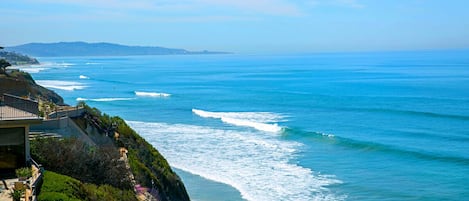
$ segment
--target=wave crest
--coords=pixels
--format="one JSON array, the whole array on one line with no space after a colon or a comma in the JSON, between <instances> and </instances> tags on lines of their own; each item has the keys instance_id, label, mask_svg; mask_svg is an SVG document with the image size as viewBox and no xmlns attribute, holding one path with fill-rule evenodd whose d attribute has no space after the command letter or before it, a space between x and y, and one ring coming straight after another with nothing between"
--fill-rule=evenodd
<instances>
[{"instance_id":1,"label":"wave crest","mask_svg":"<svg viewBox=\"0 0 469 201\"><path fill-rule=\"evenodd\" d=\"M276 124L270 124L254 122L246 120L236 119L224 117L222 117L221 120L222 121L226 123L238 126L252 127L258 130L270 132L280 132L282 129L282 127L281 127Z\"/></svg>"},{"instance_id":2,"label":"wave crest","mask_svg":"<svg viewBox=\"0 0 469 201\"><path fill-rule=\"evenodd\" d=\"M88 79L90 78L84 75L80 75L79 78L82 79Z\"/></svg>"},{"instance_id":3,"label":"wave crest","mask_svg":"<svg viewBox=\"0 0 469 201\"><path fill-rule=\"evenodd\" d=\"M168 97L172 95L167 93L150 92L146 92L136 91L134 92L136 96L147 97Z\"/></svg>"},{"instance_id":4,"label":"wave crest","mask_svg":"<svg viewBox=\"0 0 469 201\"><path fill-rule=\"evenodd\" d=\"M104 102L121 101L133 100L136 98L102 98L90 99L84 98L78 97L80 98L76 98L76 101L89 101L100 102Z\"/></svg>"},{"instance_id":5,"label":"wave crest","mask_svg":"<svg viewBox=\"0 0 469 201\"><path fill-rule=\"evenodd\" d=\"M284 116L273 113L265 112L212 112L196 109L192 109L193 113L201 117L208 118L213 118L220 119L222 122L237 126L250 127L262 131L277 133L280 132L284 129L275 122L283 121Z\"/></svg>"},{"instance_id":6,"label":"wave crest","mask_svg":"<svg viewBox=\"0 0 469 201\"><path fill-rule=\"evenodd\" d=\"M77 82L68 81L52 80L37 80L36 83L44 87L48 88L64 90L69 91L80 90L86 88L87 86L81 83Z\"/></svg>"}]
</instances>

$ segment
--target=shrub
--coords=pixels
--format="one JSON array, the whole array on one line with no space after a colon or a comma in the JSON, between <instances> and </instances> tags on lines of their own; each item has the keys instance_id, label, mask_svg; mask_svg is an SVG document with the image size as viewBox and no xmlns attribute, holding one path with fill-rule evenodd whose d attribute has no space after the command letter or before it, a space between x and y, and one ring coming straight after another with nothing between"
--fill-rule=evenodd
<instances>
[{"instance_id":1,"label":"shrub","mask_svg":"<svg viewBox=\"0 0 469 201\"><path fill-rule=\"evenodd\" d=\"M109 185L101 185L99 186L92 184L83 183L73 178L50 171L46 171L44 175L44 180L38 200L45 201L50 201L67 200L74 201L83 200L96 201L100 200L115 201L133 201L137 200L132 190L123 190L113 187Z\"/></svg>"},{"instance_id":2,"label":"shrub","mask_svg":"<svg viewBox=\"0 0 469 201\"><path fill-rule=\"evenodd\" d=\"M86 183L103 184L108 184L115 187L123 189L132 189L130 179L128 176L128 172L123 161L119 160L120 156L117 148L110 146L100 146L102 147L91 146L75 138L63 139L61 140L49 138L47 139L39 139L31 142L31 155L48 170L50 170L76 178Z\"/></svg>"},{"instance_id":3,"label":"shrub","mask_svg":"<svg viewBox=\"0 0 469 201\"><path fill-rule=\"evenodd\" d=\"M9 194L13 201L20 201L22 196L24 192L24 190L18 190L14 189L14 190L9 193L11 194Z\"/></svg>"},{"instance_id":4,"label":"shrub","mask_svg":"<svg viewBox=\"0 0 469 201\"><path fill-rule=\"evenodd\" d=\"M22 178L28 178L32 176L32 172L31 168L25 167L17 169L15 171L17 177Z\"/></svg>"}]
</instances>

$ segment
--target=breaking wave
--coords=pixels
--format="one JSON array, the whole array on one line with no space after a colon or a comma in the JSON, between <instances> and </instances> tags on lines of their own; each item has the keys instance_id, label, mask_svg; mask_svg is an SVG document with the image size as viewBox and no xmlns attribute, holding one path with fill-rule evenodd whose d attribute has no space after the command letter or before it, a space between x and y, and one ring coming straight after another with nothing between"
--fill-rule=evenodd
<instances>
[{"instance_id":1,"label":"breaking wave","mask_svg":"<svg viewBox=\"0 0 469 201\"><path fill-rule=\"evenodd\" d=\"M341 200L346 198L334 194L326 187L330 185L343 183L334 176L328 175L322 175L299 165L295 161L297 156L301 151L303 144L297 142L278 139L278 136L274 136L264 132L231 130L184 124L172 124L151 122L129 121L127 123L163 154L173 167L201 176L207 179L227 184L237 189L241 194L243 198L249 201L269 201L273 200L294 201L327 200Z\"/></svg>"},{"instance_id":2,"label":"breaking wave","mask_svg":"<svg viewBox=\"0 0 469 201\"><path fill-rule=\"evenodd\" d=\"M90 99L84 98L78 97L80 98L76 98L76 101L88 101L101 102L105 102L120 101L124 101L133 100L136 98L102 98Z\"/></svg>"},{"instance_id":3,"label":"breaking wave","mask_svg":"<svg viewBox=\"0 0 469 201\"><path fill-rule=\"evenodd\" d=\"M69 91L80 90L86 88L87 86L81 83L77 82L68 81L50 80L37 80L36 83L44 87L48 88L64 90Z\"/></svg>"},{"instance_id":4,"label":"breaking wave","mask_svg":"<svg viewBox=\"0 0 469 201\"><path fill-rule=\"evenodd\" d=\"M45 70L56 68L62 68L71 66L76 64L68 63L61 63L49 62L46 62L39 64L25 65L13 66L9 68L13 69L17 69L25 72L32 73L38 73Z\"/></svg>"},{"instance_id":5,"label":"breaking wave","mask_svg":"<svg viewBox=\"0 0 469 201\"><path fill-rule=\"evenodd\" d=\"M79 78L82 79L88 79L90 78L84 75L80 75Z\"/></svg>"},{"instance_id":6,"label":"breaking wave","mask_svg":"<svg viewBox=\"0 0 469 201\"><path fill-rule=\"evenodd\" d=\"M134 92L136 96L147 97L168 97L172 95L167 93L150 92L146 92L136 91Z\"/></svg>"},{"instance_id":7,"label":"breaking wave","mask_svg":"<svg viewBox=\"0 0 469 201\"><path fill-rule=\"evenodd\" d=\"M201 117L208 118L213 118L220 119L222 122L236 126L249 127L262 131L271 132L278 133L276 132L281 132L283 128L274 122L284 121L284 116L273 113L267 112L212 112L196 109L192 109L193 113Z\"/></svg>"}]
</instances>

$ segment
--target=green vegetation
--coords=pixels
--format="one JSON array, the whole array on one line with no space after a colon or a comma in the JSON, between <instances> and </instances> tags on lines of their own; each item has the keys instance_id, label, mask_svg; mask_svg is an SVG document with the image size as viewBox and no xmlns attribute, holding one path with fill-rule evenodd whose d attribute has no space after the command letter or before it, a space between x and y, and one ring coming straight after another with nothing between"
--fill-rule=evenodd
<instances>
[{"instance_id":1,"label":"green vegetation","mask_svg":"<svg viewBox=\"0 0 469 201\"><path fill-rule=\"evenodd\" d=\"M104 136L110 136L105 138L112 142L94 146L74 138L64 139L39 139L31 142L31 154L33 158L44 166L46 170L51 170L77 179L83 182L112 187L115 187L124 191L132 188L128 169L125 168L125 163L119 159L119 153L118 148L123 147L128 150L128 160L132 174L133 174L137 183L149 188L156 187L160 201L185 201L190 200L183 184L179 177L172 171L169 165L162 155L127 125L124 120L118 117L112 117L101 113L97 108L91 108L83 103L79 103L87 109L83 117L74 120L83 130L87 126L93 125ZM55 196L66 198L56 192L52 192L47 195L51 198ZM117 132L118 136L113 135Z\"/></svg>"},{"instance_id":2,"label":"green vegetation","mask_svg":"<svg viewBox=\"0 0 469 201\"><path fill-rule=\"evenodd\" d=\"M77 201L81 200L92 201L98 200L115 201L133 201L137 200L133 192L129 190L123 190L115 188L109 185L102 185L98 186L93 184L89 184L83 183L78 180L68 176L63 175L50 171L46 171L44 175L44 180L38 200L45 201Z\"/></svg>"},{"instance_id":3,"label":"green vegetation","mask_svg":"<svg viewBox=\"0 0 469 201\"><path fill-rule=\"evenodd\" d=\"M17 169L15 171L17 177L22 178L28 178L32 176L32 173L31 168L25 167Z\"/></svg>"},{"instance_id":4,"label":"green vegetation","mask_svg":"<svg viewBox=\"0 0 469 201\"><path fill-rule=\"evenodd\" d=\"M14 190L9 193L9 194L13 201L20 201L22 196L24 192L24 190L18 190L14 189Z\"/></svg>"},{"instance_id":5,"label":"green vegetation","mask_svg":"<svg viewBox=\"0 0 469 201\"><path fill-rule=\"evenodd\" d=\"M178 175L173 172L165 158L151 145L126 124L124 120L116 116L112 117L101 113L98 109L89 107L84 102L78 103L86 108L86 112L85 119L89 125L95 125L104 134L113 137L114 144L119 147L125 147L128 151L128 160L133 174L137 182L143 186L152 187L152 180L154 184L154 187L158 189L161 199L169 201L190 200L186 191L184 185ZM118 137L114 137L114 132L118 132Z\"/></svg>"},{"instance_id":6,"label":"green vegetation","mask_svg":"<svg viewBox=\"0 0 469 201\"><path fill-rule=\"evenodd\" d=\"M7 61L4 59L0 59L0 73L4 73L2 74L6 73L6 67L8 67L12 65Z\"/></svg>"},{"instance_id":7,"label":"green vegetation","mask_svg":"<svg viewBox=\"0 0 469 201\"><path fill-rule=\"evenodd\" d=\"M75 138L61 139L63 140L48 138L46 139L38 139L31 142L31 154L34 159L45 167L45 169L57 172L61 174L71 176L79 180L87 183L102 184L107 184L122 189L133 189L131 184L128 172L125 166L125 161L119 160L120 156L118 150L113 146L91 146Z\"/></svg>"}]
</instances>

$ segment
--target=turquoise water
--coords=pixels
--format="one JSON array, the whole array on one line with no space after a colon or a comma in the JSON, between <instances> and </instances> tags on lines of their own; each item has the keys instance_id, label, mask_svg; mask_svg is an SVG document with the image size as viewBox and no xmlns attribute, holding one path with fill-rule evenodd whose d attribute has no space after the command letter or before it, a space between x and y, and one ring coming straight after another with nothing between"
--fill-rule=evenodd
<instances>
[{"instance_id":1,"label":"turquoise water","mask_svg":"<svg viewBox=\"0 0 469 201\"><path fill-rule=\"evenodd\" d=\"M193 200L248 200L252 201L293 200L464 200L469 196L469 52L465 51L430 52L347 53L335 54L265 55L199 55L177 56L39 58L43 65L23 68L33 74L38 83L55 90L70 104L83 100L109 114L122 116L137 131L159 150L179 172Z\"/></svg>"}]
</instances>

